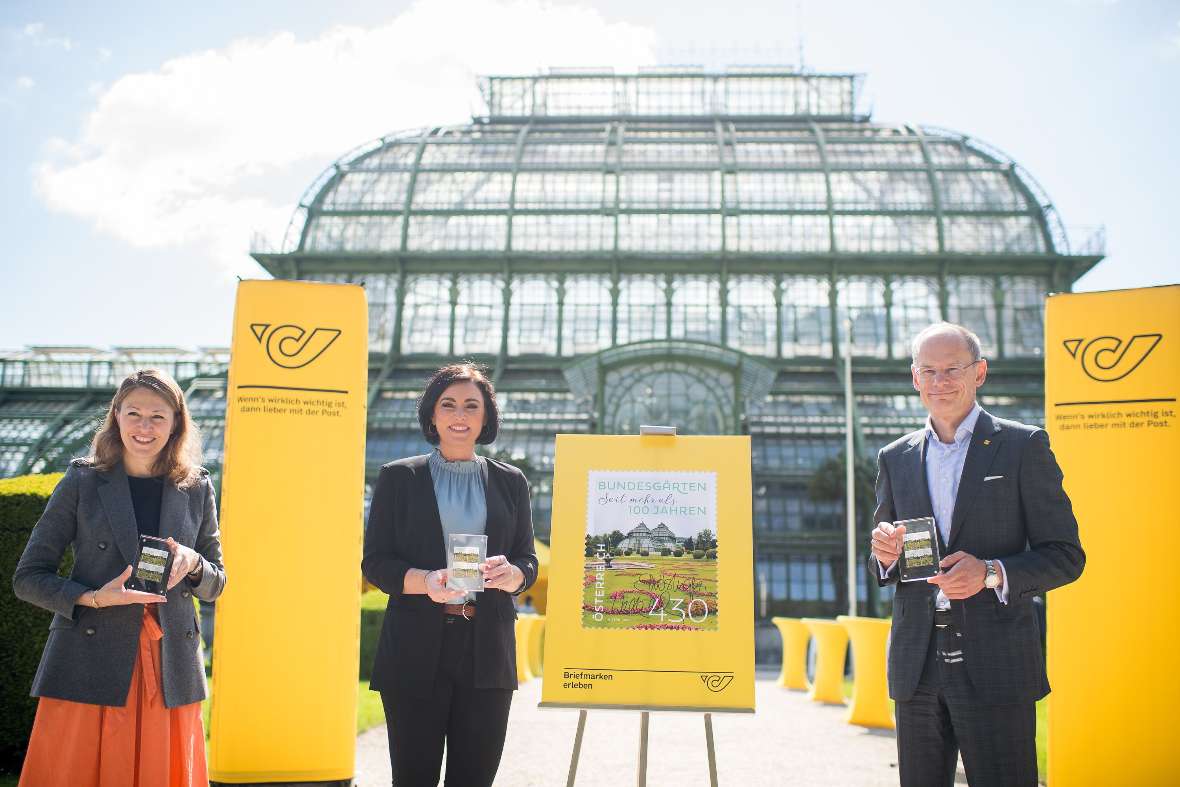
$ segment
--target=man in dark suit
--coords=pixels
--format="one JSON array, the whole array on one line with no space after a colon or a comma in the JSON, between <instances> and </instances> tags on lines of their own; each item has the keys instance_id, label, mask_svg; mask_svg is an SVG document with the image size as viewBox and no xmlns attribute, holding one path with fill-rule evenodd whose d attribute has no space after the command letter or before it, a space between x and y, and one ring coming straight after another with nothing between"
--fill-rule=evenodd
<instances>
[{"instance_id":1,"label":"man in dark suit","mask_svg":"<svg viewBox=\"0 0 1180 787\"><path fill-rule=\"evenodd\" d=\"M991 416L976 403L976 391L986 380L988 367L975 334L960 326L941 322L922 331L913 341L912 382L929 414L925 428L903 437L879 451L875 520L869 569L881 585L896 583L888 673L890 695L896 702L900 781L904 786L952 785L960 750L970 785L1036 786L1038 776L1035 745L1035 702L1049 692L1033 597L1078 579L1085 561L1071 504L1062 487L1063 476L1042 429ZM941 573L928 581L899 582L897 564L906 530L895 521L934 516L942 556Z\"/></svg>"}]
</instances>

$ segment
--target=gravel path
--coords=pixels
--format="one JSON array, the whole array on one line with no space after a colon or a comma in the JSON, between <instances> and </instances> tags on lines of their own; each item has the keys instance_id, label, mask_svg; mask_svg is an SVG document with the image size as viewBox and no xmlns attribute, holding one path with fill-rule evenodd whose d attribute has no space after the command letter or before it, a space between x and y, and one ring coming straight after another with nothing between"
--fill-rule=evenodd
<instances>
[{"instance_id":1,"label":"gravel path","mask_svg":"<svg viewBox=\"0 0 1180 787\"><path fill-rule=\"evenodd\" d=\"M720 785L804 785L808 787L896 787L898 782L894 733L851 726L844 722L845 709L811 703L803 693L780 689L771 679L761 679L756 684L757 714L714 714L713 723ZM523 685L514 698L503 760L496 782L497 787L560 787L565 784L578 716L577 710L538 709L542 681L535 679ZM589 711L576 785L580 787L614 787L635 783L638 757L639 712ZM653 712L649 727L648 786L690 787L709 784L702 715ZM356 784L360 787L377 787L391 784L385 729L382 725L358 737Z\"/></svg>"}]
</instances>

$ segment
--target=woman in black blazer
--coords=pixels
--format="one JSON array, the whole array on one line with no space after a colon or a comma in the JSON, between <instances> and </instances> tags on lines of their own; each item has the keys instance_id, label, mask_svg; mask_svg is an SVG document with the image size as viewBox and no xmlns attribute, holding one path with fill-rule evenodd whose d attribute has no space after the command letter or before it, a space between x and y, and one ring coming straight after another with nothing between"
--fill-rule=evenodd
<instances>
[{"instance_id":1,"label":"woman in black blazer","mask_svg":"<svg viewBox=\"0 0 1180 787\"><path fill-rule=\"evenodd\" d=\"M430 454L399 460L382 467L373 494L365 536L362 569L367 580L390 595L369 687L380 692L385 709L394 784L404 787L437 785L445 741L447 755L446 784L461 787L492 785L500 761L513 689L517 689L514 626L516 614L511 597L531 587L537 573L528 485L521 471L507 464L475 455L474 446L495 441L500 418L491 381L471 363L440 368L429 382L418 403L418 417L425 439L438 448ZM485 534L488 558L480 565L485 590L470 594L447 589L446 535L450 533Z\"/></svg>"}]
</instances>

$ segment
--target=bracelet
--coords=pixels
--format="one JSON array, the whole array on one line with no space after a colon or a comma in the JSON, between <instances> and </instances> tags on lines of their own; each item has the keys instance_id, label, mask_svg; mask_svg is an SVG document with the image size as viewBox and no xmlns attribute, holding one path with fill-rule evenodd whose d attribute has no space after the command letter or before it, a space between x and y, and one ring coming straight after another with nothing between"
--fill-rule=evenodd
<instances>
[{"instance_id":1,"label":"bracelet","mask_svg":"<svg viewBox=\"0 0 1180 787\"><path fill-rule=\"evenodd\" d=\"M93 608L98 609L102 607L97 600L97 589L93 589L91 592L91 597Z\"/></svg>"}]
</instances>

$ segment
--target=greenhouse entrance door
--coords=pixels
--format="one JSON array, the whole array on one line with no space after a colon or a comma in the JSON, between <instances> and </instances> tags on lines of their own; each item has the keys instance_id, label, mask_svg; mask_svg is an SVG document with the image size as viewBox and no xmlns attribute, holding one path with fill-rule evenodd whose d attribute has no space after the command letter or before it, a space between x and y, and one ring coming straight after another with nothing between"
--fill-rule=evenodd
<instances>
[{"instance_id":1,"label":"greenhouse entrance door","mask_svg":"<svg viewBox=\"0 0 1180 787\"><path fill-rule=\"evenodd\" d=\"M597 432L605 434L637 434L641 424L676 426L680 434L718 435L743 433L744 410L748 401L760 401L769 391L775 376L775 370L763 361L715 344L686 341L646 341L611 348L578 361L565 370L567 380L574 394L593 398L597 415Z\"/></svg>"}]
</instances>

